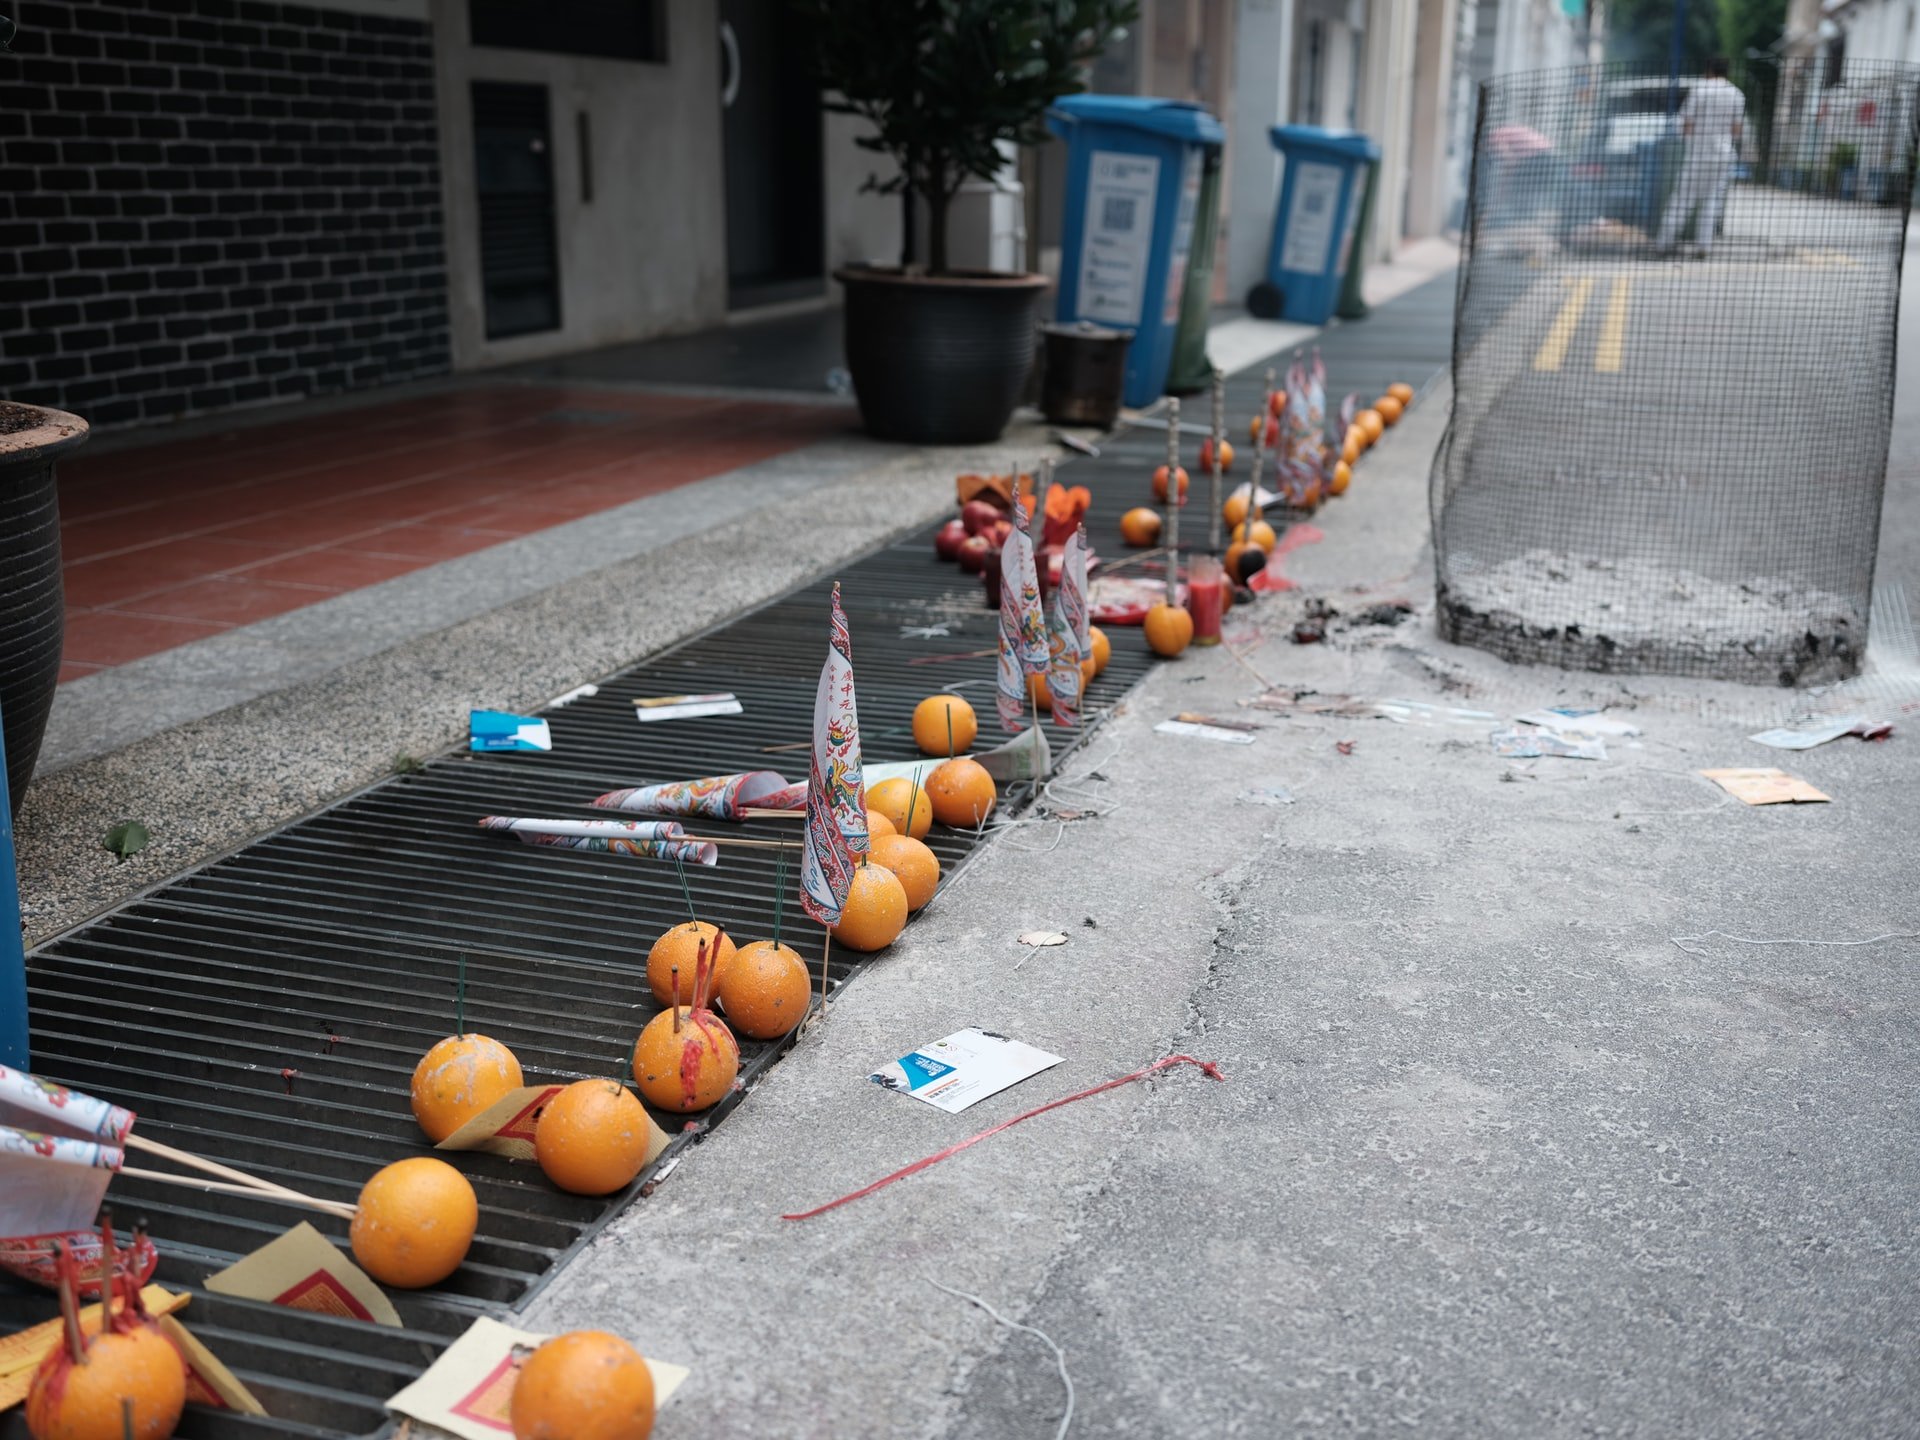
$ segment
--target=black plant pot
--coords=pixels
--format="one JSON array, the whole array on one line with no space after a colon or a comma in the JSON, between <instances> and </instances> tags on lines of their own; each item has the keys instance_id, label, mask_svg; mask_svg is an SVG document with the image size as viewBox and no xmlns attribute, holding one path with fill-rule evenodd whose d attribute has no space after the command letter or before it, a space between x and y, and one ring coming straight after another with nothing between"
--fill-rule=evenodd
<instances>
[{"instance_id":1,"label":"black plant pot","mask_svg":"<svg viewBox=\"0 0 1920 1440\"><path fill-rule=\"evenodd\" d=\"M7 779L12 811L17 815L38 754L61 666L64 613L55 459L83 443L89 431L85 420L61 411L0 402L0 721L4 726Z\"/></svg>"},{"instance_id":2,"label":"black plant pot","mask_svg":"<svg viewBox=\"0 0 1920 1440\"><path fill-rule=\"evenodd\" d=\"M1047 281L1037 275L966 271L931 277L878 267L847 267L834 273L845 289L845 343L848 366L866 429L878 438L922 444L967 444L991 441L1001 434L1021 395L1034 358L1035 304Z\"/></svg>"}]
</instances>

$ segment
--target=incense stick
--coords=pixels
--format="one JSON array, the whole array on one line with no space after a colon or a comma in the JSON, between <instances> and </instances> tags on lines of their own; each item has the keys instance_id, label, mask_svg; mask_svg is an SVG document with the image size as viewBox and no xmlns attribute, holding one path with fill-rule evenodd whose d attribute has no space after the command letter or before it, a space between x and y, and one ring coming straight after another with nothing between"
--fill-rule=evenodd
<instances>
[{"instance_id":1,"label":"incense stick","mask_svg":"<svg viewBox=\"0 0 1920 1440\"><path fill-rule=\"evenodd\" d=\"M697 922L697 914L685 874L684 860L676 855L674 859L680 885L689 913L690 921Z\"/></svg>"},{"instance_id":2,"label":"incense stick","mask_svg":"<svg viewBox=\"0 0 1920 1440\"><path fill-rule=\"evenodd\" d=\"M464 1034L464 1006L466 986L467 957L464 951L459 955L456 988L456 1024L454 1032L456 1037Z\"/></svg>"},{"instance_id":3,"label":"incense stick","mask_svg":"<svg viewBox=\"0 0 1920 1440\"><path fill-rule=\"evenodd\" d=\"M219 1193L301 1206L348 1220L355 1218L356 1208L342 1203L323 1200L293 1192L265 1191L254 1186L234 1184L123 1166L118 1173L131 1178L151 1180L211 1193Z\"/></svg>"},{"instance_id":4,"label":"incense stick","mask_svg":"<svg viewBox=\"0 0 1920 1440\"><path fill-rule=\"evenodd\" d=\"M776 951L780 945L782 933L785 888L787 879L787 844L777 842L779 851L777 859L773 941Z\"/></svg>"},{"instance_id":5,"label":"incense stick","mask_svg":"<svg viewBox=\"0 0 1920 1440\"><path fill-rule=\"evenodd\" d=\"M283 1185L146 1137L130 1133L122 1143L128 1149L139 1150L250 1188L261 1195L321 1206L337 1203L320 1200ZM146 1173L125 1170L121 1173Z\"/></svg>"},{"instance_id":6,"label":"incense stick","mask_svg":"<svg viewBox=\"0 0 1920 1440\"><path fill-rule=\"evenodd\" d=\"M1168 518L1167 523L1168 544L1167 605L1179 606L1179 571L1178 567L1179 519L1182 501L1179 458L1179 424L1180 400L1171 396L1168 400L1167 491Z\"/></svg>"},{"instance_id":7,"label":"incense stick","mask_svg":"<svg viewBox=\"0 0 1920 1440\"><path fill-rule=\"evenodd\" d=\"M1221 549L1222 499L1221 494L1223 466L1225 389L1224 373L1217 367L1213 367L1211 375L1212 385L1212 426L1210 539L1209 546L1211 553L1218 555Z\"/></svg>"}]
</instances>

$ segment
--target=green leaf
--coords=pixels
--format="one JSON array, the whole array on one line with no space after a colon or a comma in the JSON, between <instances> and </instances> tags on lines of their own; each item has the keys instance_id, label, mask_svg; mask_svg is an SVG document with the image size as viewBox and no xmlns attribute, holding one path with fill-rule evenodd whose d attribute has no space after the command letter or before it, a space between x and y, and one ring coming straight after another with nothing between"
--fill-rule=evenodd
<instances>
[{"instance_id":1,"label":"green leaf","mask_svg":"<svg viewBox=\"0 0 1920 1440\"><path fill-rule=\"evenodd\" d=\"M129 821L114 826L106 833L103 842L105 848L124 859L140 851L150 843L150 835L146 827L139 821Z\"/></svg>"}]
</instances>

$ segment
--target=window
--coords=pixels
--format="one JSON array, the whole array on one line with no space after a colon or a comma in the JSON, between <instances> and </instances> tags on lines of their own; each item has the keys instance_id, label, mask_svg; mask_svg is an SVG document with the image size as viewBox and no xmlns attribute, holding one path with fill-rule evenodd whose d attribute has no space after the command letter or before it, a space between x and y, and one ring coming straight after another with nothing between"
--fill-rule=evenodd
<instances>
[{"instance_id":1,"label":"window","mask_svg":"<svg viewBox=\"0 0 1920 1440\"><path fill-rule=\"evenodd\" d=\"M468 0L471 42L476 46L559 53L664 64L667 58L664 0Z\"/></svg>"}]
</instances>

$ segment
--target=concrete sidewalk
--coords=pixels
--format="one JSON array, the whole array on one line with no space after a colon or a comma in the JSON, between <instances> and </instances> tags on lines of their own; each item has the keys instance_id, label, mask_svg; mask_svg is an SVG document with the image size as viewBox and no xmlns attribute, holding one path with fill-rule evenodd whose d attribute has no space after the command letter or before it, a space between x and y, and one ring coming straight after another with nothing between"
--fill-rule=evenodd
<instances>
[{"instance_id":1,"label":"concrete sidewalk","mask_svg":"<svg viewBox=\"0 0 1920 1440\"><path fill-rule=\"evenodd\" d=\"M1226 653L1196 651L1159 668L1052 794L1056 806L1099 818L1022 823L986 851L708 1142L557 1279L529 1316L536 1327L609 1326L696 1373L655 1434L997 1440L1054 1433L1064 1394L1049 1350L934 1286L966 1290L1059 1343L1076 1386L1075 1436L1435 1433L1446 1436L1903 1434L1920 1388L1910 1217L1920 1193L1916 944L1911 940L1839 948L1674 937L1852 940L1920 927L1909 898L1920 775L1906 741L1837 744L1790 760L1833 805L1749 810L1696 776L1702 766L1771 763L1737 720L1766 698L1739 687L1516 670L1432 637L1424 494L1427 458L1444 422L1444 394L1418 409L1376 452L1323 543L1288 557L1304 591L1229 618L1256 669L1290 690L1517 712L1541 704L1607 704L1646 730L1603 763L1495 759L1486 727L1240 709L1258 683ZM864 1082L873 1065L971 1023L1062 1053L1068 1063L954 1118ZM1001 1120L1179 1050L1221 1063L1225 1084L1186 1068L1050 1113L866 1199L805 1223L777 1217L839 1196ZM1334 622L1331 644L1302 648L1286 639L1309 594L1351 614L1378 599L1409 599L1420 613L1400 627ZM1258 718L1270 726L1243 748L1154 732L1177 709ZM1066 947L1032 952L1014 938L1032 927L1066 931ZM1246 804L1241 791L1276 786L1293 804ZM1899 566L1916 554L1906 531L1888 538Z\"/></svg>"}]
</instances>

